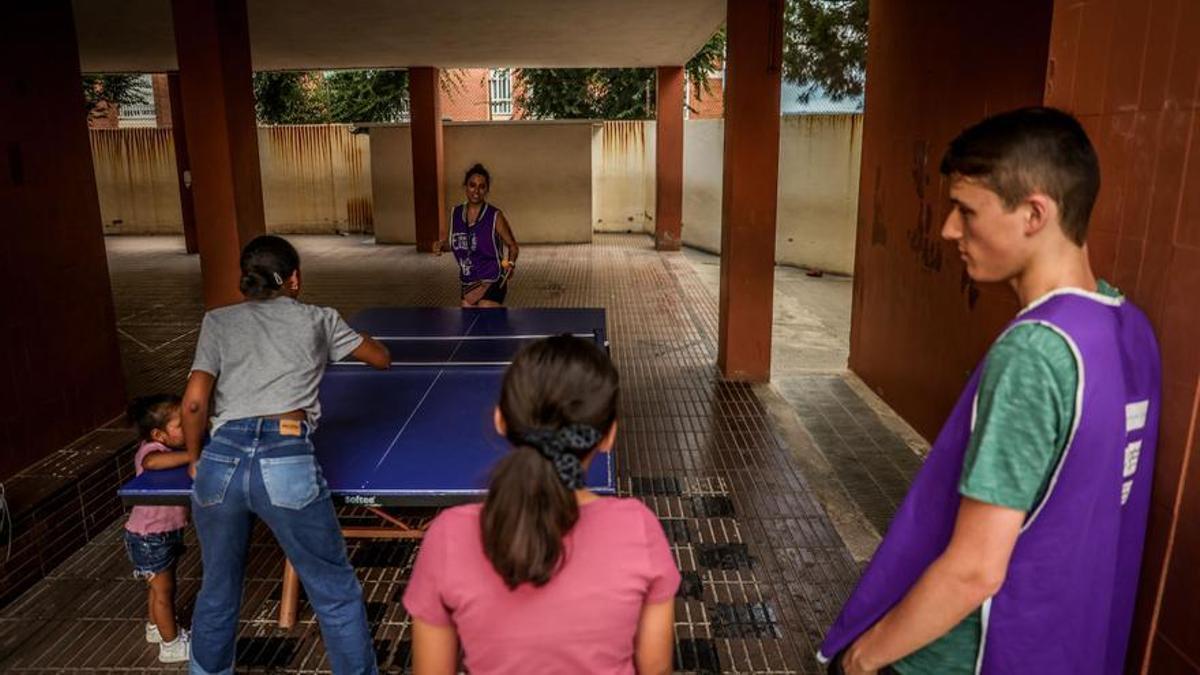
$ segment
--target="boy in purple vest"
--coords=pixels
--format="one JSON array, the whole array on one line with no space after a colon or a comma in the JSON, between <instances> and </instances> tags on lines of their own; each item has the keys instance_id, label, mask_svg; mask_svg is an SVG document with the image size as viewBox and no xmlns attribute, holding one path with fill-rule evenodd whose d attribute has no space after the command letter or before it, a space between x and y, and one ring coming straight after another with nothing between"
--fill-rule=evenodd
<instances>
[{"instance_id":1,"label":"boy in purple vest","mask_svg":"<svg viewBox=\"0 0 1200 675\"><path fill-rule=\"evenodd\" d=\"M1157 436L1161 372L1157 342L1145 315L1090 269L1085 241L1089 216L1099 188L1099 162L1085 132L1072 116L1050 108L1031 108L995 115L964 131L950 144L940 168L949 179L952 208L941 234L956 244L969 276L977 282L1007 282L1024 307L988 351L947 420L871 562L822 645L818 658L832 661L831 672L960 673L1122 673L1143 546Z\"/></svg>"}]
</instances>

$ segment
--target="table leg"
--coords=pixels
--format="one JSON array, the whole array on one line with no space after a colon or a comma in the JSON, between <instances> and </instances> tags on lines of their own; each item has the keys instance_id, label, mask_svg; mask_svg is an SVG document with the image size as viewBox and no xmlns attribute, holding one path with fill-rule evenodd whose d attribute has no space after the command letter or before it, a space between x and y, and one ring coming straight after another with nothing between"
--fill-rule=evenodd
<instances>
[{"instance_id":1,"label":"table leg","mask_svg":"<svg viewBox=\"0 0 1200 675\"><path fill-rule=\"evenodd\" d=\"M344 538L391 539L422 539L424 532L423 528L411 526L381 510L368 508L388 524L381 526L343 526L342 530ZM297 621L300 584L298 576L290 562L285 556L278 621L278 627L286 630L292 628Z\"/></svg>"},{"instance_id":2,"label":"table leg","mask_svg":"<svg viewBox=\"0 0 1200 675\"><path fill-rule=\"evenodd\" d=\"M279 627L283 629L289 629L294 626L297 618L299 595L299 581L298 576L290 561L285 558L278 623Z\"/></svg>"}]
</instances>

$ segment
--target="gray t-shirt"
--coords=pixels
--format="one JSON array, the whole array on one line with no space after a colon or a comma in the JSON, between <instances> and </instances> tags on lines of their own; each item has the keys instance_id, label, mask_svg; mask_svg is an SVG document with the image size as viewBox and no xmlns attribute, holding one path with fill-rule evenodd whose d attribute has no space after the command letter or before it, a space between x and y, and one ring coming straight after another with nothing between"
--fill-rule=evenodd
<instances>
[{"instance_id":1,"label":"gray t-shirt","mask_svg":"<svg viewBox=\"0 0 1200 675\"><path fill-rule=\"evenodd\" d=\"M314 426L319 417L318 386L327 363L345 358L363 342L362 337L349 326L334 309L305 304L285 295L268 300L247 301L207 312L203 319L192 369L207 372L216 377L212 423L213 431L229 420L286 413L295 410L306 410L309 423Z\"/></svg>"}]
</instances>

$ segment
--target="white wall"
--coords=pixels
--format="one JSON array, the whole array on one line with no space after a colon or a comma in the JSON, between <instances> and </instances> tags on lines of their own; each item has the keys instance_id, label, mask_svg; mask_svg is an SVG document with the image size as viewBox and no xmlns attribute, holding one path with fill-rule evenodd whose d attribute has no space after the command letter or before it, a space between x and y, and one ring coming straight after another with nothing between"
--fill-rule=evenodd
<instances>
[{"instance_id":1,"label":"white wall","mask_svg":"<svg viewBox=\"0 0 1200 675\"><path fill-rule=\"evenodd\" d=\"M594 231L613 232L641 232L654 230L653 219L655 200L654 174L655 170L655 124L651 121L608 121L597 126L593 141L593 169L594 203L593 225Z\"/></svg>"},{"instance_id":2,"label":"white wall","mask_svg":"<svg viewBox=\"0 0 1200 675\"><path fill-rule=\"evenodd\" d=\"M370 167L368 138L351 133L349 125L282 125L258 127L257 134L266 228L268 232L299 233L370 232L372 215ZM91 146L103 226L106 234L182 234L182 218L172 130L167 128L90 129Z\"/></svg>"},{"instance_id":3,"label":"white wall","mask_svg":"<svg viewBox=\"0 0 1200 675\"><path fill-rule=\"evenodd\" d=\"M593 212L593 123L589 121L516 121L499 123L449 123L444 126L444 145L446 212L464 199L462 184L464 172L475 163L482 163L492 175L492 185L488 200L504 211L520 243L586 243L591 241ZM411 136L408 125L370 126L373 192L376 200L374 212L376 239L381 243L414 243L415 235L412 188Z\"/></svg>"},{"instance_id":4,"label":"white wall","mask_svg":"<svg viewBox=\"0 0 1200 675\"><path fill-rule=\"evenodd\" d=\"M721 244L721 216L723 172L723 119L701 119L684 121L684 154L682 228L681 234L684 244L713 252L719 252Z\"/></svg>"},{"instance_id":5,"label":"white wall","mask_svg":"<svg viewBox=\"0 0 1200 675\"><path fill-rule=\"evenodd\" d=\"M854 251L862 135L862 116L858 114L790 115L781 117L776 252L776 262L847 274L853 273ZM713 252L720 250L723 143L723 120L687 120L684 127L684 194L682 238L685 244Z\"/></svg>"}]
</instances>

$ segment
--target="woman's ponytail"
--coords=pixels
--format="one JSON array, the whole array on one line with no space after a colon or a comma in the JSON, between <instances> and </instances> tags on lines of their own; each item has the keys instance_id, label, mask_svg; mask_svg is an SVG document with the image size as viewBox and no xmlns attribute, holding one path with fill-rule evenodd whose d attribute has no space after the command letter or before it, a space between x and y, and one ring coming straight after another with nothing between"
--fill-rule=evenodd
<instances>
[{"instance_id":1,"label":"woman's ponytail","mask_svg":"<svg viewBox=\"0 0 1200 675\"><path fill-rule=\"evenodd\" d=\"M592 342L569 336L557 336L535 342L518 353L504 377L499 408L514 450L495 467L481 517L484 551L496 571L511 589L526 582L539 586L547 583L565 559L564 539L580 516L574 490L585 487L584 463L616 420L618 375L607 355Z\"/></svg>"},{"instance_id":2,"label":"woman's ponytail","mask_svg":"<svg viewBox=\"0 0 1200 675\"><path fill-rule=\"evenodd\" d=\"M485 554L508 587L513 589L525 581L540 587L549 581L563 557L563 538L579 518L575 494L563 485L554 467L533 446L517 446L500 462L494 471L481 522Z\"/></svg>"}]
</instances>

